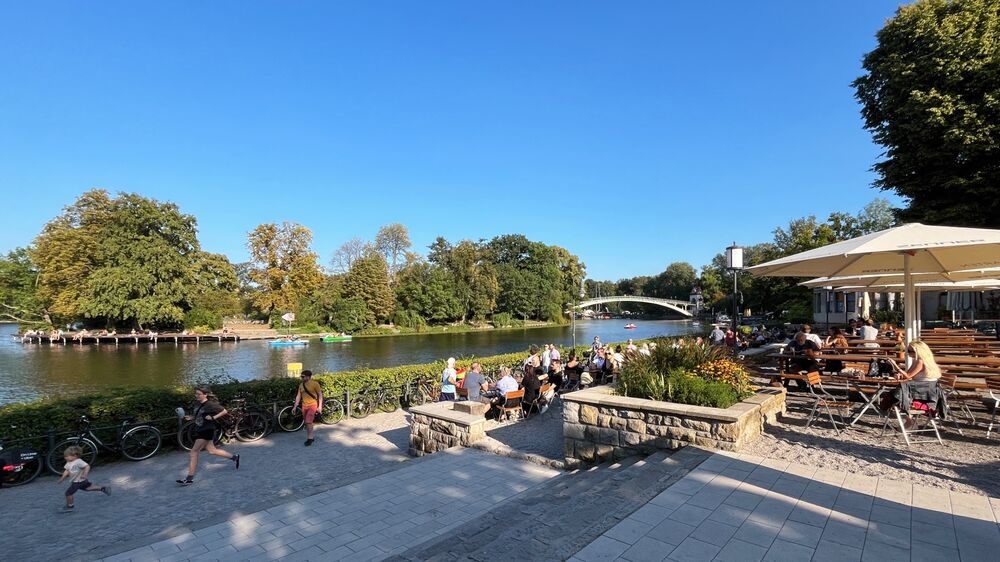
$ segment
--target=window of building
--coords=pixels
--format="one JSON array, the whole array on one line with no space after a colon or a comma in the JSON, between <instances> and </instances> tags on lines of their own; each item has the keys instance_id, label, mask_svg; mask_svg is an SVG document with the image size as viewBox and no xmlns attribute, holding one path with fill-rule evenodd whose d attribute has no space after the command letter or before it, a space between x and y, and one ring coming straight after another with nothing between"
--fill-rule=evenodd
<instances>
[{"instance_id":1,"label":"window of building","mask_svg":"<svg viewBox=\"0 0 1000 562\"><path fill-rule=\"evenodd\" d=\"M835 293L835 313L844 313L844 299L845 293Z\"/></svg>"},{"instance_id":2,"label":"window of building","mask_svg":"<svg viewBox=\"0 0 1000 562\"><path fill-rule=\"evenodd\" d=\"M857 294L853 292L847 292L846 295L846 309L848 313L854 313L856 309L856 298Z\"/></svg>"}]
</instances>

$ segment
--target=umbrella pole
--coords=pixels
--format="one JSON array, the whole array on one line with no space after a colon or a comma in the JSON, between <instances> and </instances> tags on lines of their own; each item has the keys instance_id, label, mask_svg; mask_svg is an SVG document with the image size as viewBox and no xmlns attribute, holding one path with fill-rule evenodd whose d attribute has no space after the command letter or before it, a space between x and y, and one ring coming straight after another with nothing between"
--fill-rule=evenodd
<instances>
[{"instance_id":1,"label":"umbrella pole","mask_svg":"<svg viewBox=\"0 0 1000 562\"><path fill-rule=\"evenodd\" d=\"M919 333L917 332L915 287L911 272L910 266L911 254L908 252L903 254L904 268L904 324L906 331L906 342L907 346L914 341L919 339ZM909 367L911 360L909 354L907 354L907 367Z\"/></svg>"}]
</instances>

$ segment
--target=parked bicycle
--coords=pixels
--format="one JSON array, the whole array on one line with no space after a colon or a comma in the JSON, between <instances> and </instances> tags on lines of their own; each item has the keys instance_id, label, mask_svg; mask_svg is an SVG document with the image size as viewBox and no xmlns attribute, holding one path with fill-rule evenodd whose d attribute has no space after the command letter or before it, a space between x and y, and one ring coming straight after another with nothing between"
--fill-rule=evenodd
<instances>
[{"instance_id":1,"label":"parked bicycle","mask_svg":"<svg viewBox=\"0 0 1000 562\"><path fill-rule=\"evenodd\" d=\"M438 397L438 389L431 380L409 381L404 387L403 399L407 406L417 406L422 405L428 402L436 401Z\"/></svg>"},{"instance_id":2,"label":"parked bicycle","mask_svg":"<svg viewBox=\"0 0 1000 562\"><path fill-rule=\"evenodd\" d=\"M277 414L277 424L283 431L290 432L294 432L300 430L304 425L304 418L300 406L287 405ZM342 402L339 398L323 396L323 408L319 413L319 417L318 422L326 424L335 424L344 418L344 407Z\"/></svg>"},{"instance_id":3,"label":"parked bicycle","mask_svg":"<svg viewBox=\"0 0 1000 562\"><path fill-rule=\"evenodd\" d=\"M246 399L236 399L231 401L230 405L227 409L228 414L218 420L218 427L215 432L213 442L216 446L234 439L245 442L257 441L272 431L272 418L256 406L246 406ZM193 419L181 423L178 432L178 444L185 450L191 450L195 441L196 426Z\"/></svg>"},{"instance_id":4,"label":"parked bicycle","mask_svg":"<svg viewBox=\"0 0 1000 562\"><path fill-rule=\"evenodd\" d=\"M62 474L65 465L64 454L66 449L71 446L78 446L83 450L80 458L89 464L94 464L101 449L121 454L128 460L137 461L148 459L158 451L162 443L162 436L158 429L148 424L135 424L133 418L125 418L117 428L115 442L105 443L93 431L91 420L84 414L78 421L79 429L77 435L60 441L50 450L46 459L48 469L55 474Z\"/></svg>"},{"instance_id":5,"label":"parked bicycle","mask_svg":"<svg viewBox=\"0 0 1000 562\"><path fill-rule=\"evenodd\" d=\"M42 465L42 456L36 451L28 447L5 448L4 438L0 438L0 488L6 486L11 487L26 484L35 479L41 471Z\"/></svg>"}]
</instances>

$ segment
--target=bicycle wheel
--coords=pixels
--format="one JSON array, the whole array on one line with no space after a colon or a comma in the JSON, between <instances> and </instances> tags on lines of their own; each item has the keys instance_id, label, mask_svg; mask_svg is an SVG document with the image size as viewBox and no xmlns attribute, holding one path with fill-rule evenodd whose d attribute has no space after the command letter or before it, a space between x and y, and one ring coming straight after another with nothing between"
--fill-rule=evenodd
<instances>
[{"instance_id":1,"label":"bicycle wheel","mask_svg":"<svg viewBox=\"0 0 1000 562\"><path fill-rule=\"evenodd\" d=\"M344 408L342 402L337 399L324 399L322 414L322 422L325 424L335 424L342 420L344 416Z\"/></svg>"},{"instance_id":2,"label":"bicycle wheel","mask_svg":"<svg viewBox=\"0 0 1000 562\"><path fill-rule=\"evenodd\" d=\"M87 438L72 437L64 440L56 444L49 452L46 459L48 469L53 473L59 475L63 474L65 463L64 455L66 449L71 446L79 446L82 450L82 454L80 458L92 466L96 460L98 452L97 446L94 442Z\"/></svg>"},{"instance_id":3,"label":"bicycle wheel","mask_svg":"<svg viewBox=\"0 0 1000 562\"><path fill-rule=\"evenodd\" d=\"M290 432L294 432L300 430L304 424L304 420L302 412L300 408L291 406L287 406L279 412L277 420L279 426L283 431Z\"/></svg>"},{"instance_id":4,"label":"bicycle wheel","mask_svg":"<svg viewBox=\"0 0 1000 562\"><path fill-rule=\"evenodd\" d=\"M355 418L363 418L372 413L374 402L372 397L366 394L361 394L356 396L352 396L350 402L351 416Z\"/></svg>"},{"instance_id":5,"label":"bicycle wheel","mask_svg":"<svg viewBox=\"0 0 1000 562\"><path fill-rule=\"evenodd\" d=\"M129 460L136 461L144 460L149 458L156 454L160 447L162 442L162 438L159 430L154 427L146 425L141 425L128 430L123 434L120 444L121 452L123 456Z\"/></svg>"},{"instance_id":6,"label":"bicycle wheel","mask_svg":"<svg viewBox=\"0 0 1000 562\"><path fill-rule=\"evenodd\" d=\"M377 397L377 408L380 412L387 413L394 412L398 407L399 401L393 394L388 391L381 391Z\"/></svg>"},{"instance_id":7,"label":"bicycle wheel","mask_svg":"<svg viewBox=\"0 0 1000 562\"><path fill-rule=\"evenodd\" d=\"M263 414L256 412L246 412L236 424L235 432L237 439L241 441L256 441L266 436L268 423L266 418Z\"/></svg>"},{"instance_id":8,"label":"bicycle wheel","mask_svg":"<svg viewBox=\"0 0 1000 562\"><path fill-rule=\"evenodd\" d=\"M43 462L41 456L36 451L25 448L6 451L0 454L0 486L16 486L28 483L35 479L41 471Z\"/></svg>"},{"instance_id":9,"label":"bicycle wheel","mask_svg":"<svg viewBox=\"0 0 1000 562\"><path fill-rule=\"evenodd\" d=\"M196 439L195 436L195 431L196 427L193 421L186 421L178 431L177 437L178 445L185 450L190 451L193 446ZM214 432L213 444L217 446L221 444L221 431L217 430Z\"/></svg>"}]
</instances>

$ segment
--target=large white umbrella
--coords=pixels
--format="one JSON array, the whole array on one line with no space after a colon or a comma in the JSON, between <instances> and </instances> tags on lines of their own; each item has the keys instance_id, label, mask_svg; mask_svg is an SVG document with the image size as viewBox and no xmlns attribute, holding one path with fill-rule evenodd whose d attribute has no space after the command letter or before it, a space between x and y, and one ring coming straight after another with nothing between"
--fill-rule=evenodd
<instances>
[{"instance_id":1,"label":"large white umbrella","mask_svg":"<svg viewBox=\"0 0 1000 562\"><path fill-rule=\"evenodd\" d=\"M914 273L946 273L1000 267L1000 230L922 225L915 223L892 228L775 260L748 268L754 275L805 277L831 277L902 274L904 293L904 323L907 330L907 343L918 336Z\"/></svg>"},{"instance_id":2,"label":"large white umbrella","mask_svg":"<svg viewBox=\"0 0 1000 562\"><path fill-rule=\"evenodd\" d=\"M891 274L857 275L815 278L799 284L812 288L827 286L836 286L849 285L857 287L874 287L898 284L903 285L903 272ZM1000 268L984 268L975 270L929 273L913 273L914 282L919 284L938 283L947 284L964 281L991 280L1000 278Z\"/></svg>"}]
</instances>

